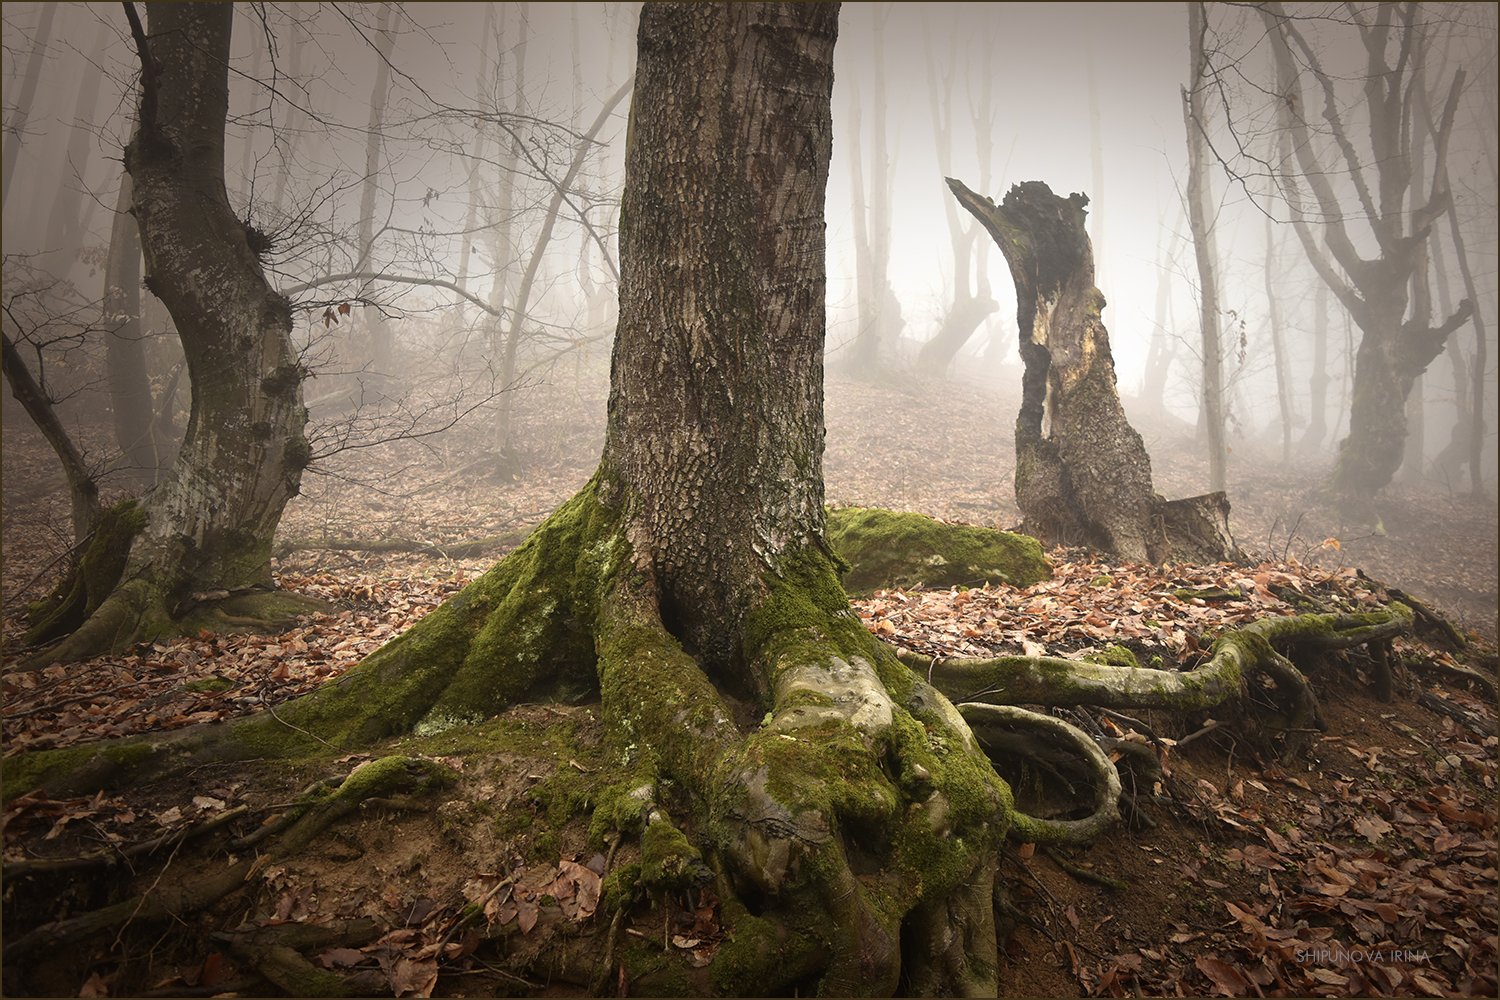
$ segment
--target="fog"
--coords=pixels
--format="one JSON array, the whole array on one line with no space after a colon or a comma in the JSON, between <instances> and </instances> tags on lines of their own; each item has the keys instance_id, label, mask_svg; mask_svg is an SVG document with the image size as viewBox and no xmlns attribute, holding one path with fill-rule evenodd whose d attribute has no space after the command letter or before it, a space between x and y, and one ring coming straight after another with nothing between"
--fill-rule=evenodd
<instances>
[{"instance_id":1,"label":"fog","mask_svg":"<svg viewBox=\"0 0 1500 1000\"><path fill-rule=\"evenodd\" d=\"M485 414L501 409L498 448L526 450L509 439L511 410L535 420L523 388L585 378L602 385L613 318L614 238L630 97L599 115L633 70L637 8L610 4L291 5L237 5L225 174L234 209L270 241L262 263L297 308L297 334L320 377L307 391L315 414L371 388L339 389L341 374L425 377L425 416L445 390L475 436L491 435ZM893 384L942 376L1014 397L1020 378L1013 286L1003 260L981 231L972 249L996 303L948 366L918 371L917 352L941 327L954 299L954 263L933 107L951 110L951 175L998 200L1014 182L1042 179L1058 193L1085 192L1121 392L1132 415L1187 434L1168 446L1165 429L1147 433L1151 445L1190 458L1183 489L1208 488L1199 435L1202 365L1193 241L1183 203L1188 170L1183 91L1190 69L1186 8L1161 4L846 4L842 9L833 99L834 149L827 199L829 362L834 373L872 376L850 361L861 324L884 327L874 376ZM1317 294L1322 282L1288 223L1291 210L1266 165L1276 134L1277 85L1265 33L1252 8L1209 6L1206 39L1212 70L1207 118L1230 451L1275 450L1282 431L1267 289L1267 217L1277 249L1271 281L1284 330L1283 376L1301 463L1326 470L1348 428L1351 371L1362 333L1337 298ZM8 288L33 288L48 274L79 316L100 298L122 156L134 110L136 55L119 5L7 3L3 8L6 178L3 242ZM1453 199L1486 334L1480 351L1474 321L1459 324L1414 390L1406 478L1452 493L1471 487L1457 453L1439 454L1474 417L1468 399L1483 388L1480 484L1493 493L1496 421L1496 78L1494 8L1482 4L1422 5L1429 104L1438 111L1456 69L1465 71L1446 159ZM1369 144L1360 35L1333 7L1299 4L1292 9L1333 84L1351 136ZM34 316L10 335L37 342L74 422L105 413L85 392L98 361L82 336L46 339ZM1445 218L1434 223L1428 282L1434 326L1466 296ZM1379 249L1327 129L1318 136L1356 248L1372 256ZM860 301L860 228L871 247L889 246L884 272L896 302ZM143 305L158 389L173 361L166 317L148 294ZM1311 435L1317 304L1326 300L1324 433ZM361 352L365 329L394 330L395 360ZM552 222L546 210L579 149L585 150ZM372 121L372 90L385 76L383 120ZM504 338L521 342L515 363L502 363ZM1432 185L1430 147L1417 182ZM1307 81L1308 105L1323 106L1323 94ZM7 424L26 420L7 397Z\"/></svg>"}]
</instances>

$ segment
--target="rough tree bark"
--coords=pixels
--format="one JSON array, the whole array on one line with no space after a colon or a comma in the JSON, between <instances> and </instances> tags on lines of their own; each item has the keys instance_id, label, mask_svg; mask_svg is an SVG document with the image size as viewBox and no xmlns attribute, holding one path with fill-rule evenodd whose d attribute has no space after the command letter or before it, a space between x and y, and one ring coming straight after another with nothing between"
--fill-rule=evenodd
<instances>
[{"instance_id":1,"label":"rough tree bark","mask_svg":"<svg viewBox=\"0 0 1500 1000\"><path fill-rule=\"evenodd\" d=\"M1129 560L1159 562L1171 559L1213 562L1235 554L1227 526L1228 501L1222 492L1168 502L1153 492L1149 459L1140 436L1128 422L1119 400L1108 334L1100 318L1105 299L1095 286L1091 249L1085 228L1085 195L1061 198L1039 181L1014 186L999 207L951 178L947 182L961 205L982 222L1005 256L1016 285L1023 374L1022 402L1016 425L1016 497L1029 533L1051 543L1084 544Z\"/></svg>"},{"instance_id":2,"label":"rough tree bark","mask_svg":"<svg viewBox=\"0 0 1500 1000\"><path fill-rule=\"evenodd\" d=\"M217 612L247 618L296 606L293 598L272 594L270 555L273 533L288 499L295 494L308 456L301 391L303 372L290 340L291 314L288 303L268 286L245 228L228 203L224 165L232 5L152 6L148 37L128 6L143 66L138 130L124 151L146 266L146 283L169 310L185 351L193 400L186 435L173 466L142 507L143 518L122 522L140 530L132 537L96 535L93 546L129 548L118 582L65 641L42 654L47 660L76 660L155 635L213 623Z\"/></svg>"}]
</instances>

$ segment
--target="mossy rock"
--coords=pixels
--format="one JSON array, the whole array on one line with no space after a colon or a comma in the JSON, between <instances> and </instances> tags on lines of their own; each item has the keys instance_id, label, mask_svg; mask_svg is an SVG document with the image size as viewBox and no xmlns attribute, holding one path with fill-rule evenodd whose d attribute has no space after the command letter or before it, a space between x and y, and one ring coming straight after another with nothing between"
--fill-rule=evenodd
<instances>
[{"instance_id":1,"label":"mossy rock","mask_svg":"<svg viewBox=\"0 0 1500 1000\"><path fill-rule=\"evenodd\" d=\"M1051 568L1035 538L977 526L945 523L922 515L878 509L852 507L829 511L827 525L828 543L848 567L841 580L850 594L860 594L883 588L907 588L921 583L930 587L975 586L987 583L1007 583L1021 588L1051 577Z\"/></svg>"}]
</instances>

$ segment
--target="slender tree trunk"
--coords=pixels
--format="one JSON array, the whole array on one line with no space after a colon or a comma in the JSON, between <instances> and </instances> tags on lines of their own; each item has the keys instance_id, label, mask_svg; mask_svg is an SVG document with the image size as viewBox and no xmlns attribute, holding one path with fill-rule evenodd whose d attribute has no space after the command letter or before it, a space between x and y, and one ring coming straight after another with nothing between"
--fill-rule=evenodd
<instances>
[{"instance_id":1,"label":"slender tree trunk","mask_svg":"<svg viewBox=\"0 0 1500 1000\"><path fill-rule=\"evenodd\" d=\"M273 589L270 560L273 535L287 500L296 493L309 455L301 390L303 371L290 341L291 305L269 287L241 223L231 208L225 184L225 134L232 5L168 4L150 7L150 32L136 38L143 64L138 130L125 150L149 286L171 313L184 349L191 381L192 407L184 440L170 471L144 505L145 523L131 541L120 581L78 630L46 656L58 660L76 659L180 628L182 616L233 595Z\"/></svg>"},{"instance_id":2,"label":"slender tree trunk","mask_svg":"<svg viewBox=\"0 0 1500 1000\"><path fill-rule=\"evenodd\" d=\"M1488 335L1482 307L1475 306L1472 316L1476 342L1470 370L1471 378L1469 397L1471 423L1468 436L1471 492L1475 497L1487 496L1483 473L1484 442L1486 433L1484 403L1488 348ZM1449 225L1456 256L1470 302L1482 302L1468 257L1467 248L1456 213L1449 211Z\"/></svg>"},{"instance_id":3,"label":"slender tree trunk","mask_svg":"<svg viewBox=\"0 0 1500 1000\"><path fill-rule=\"evenodd\" d=\"M1213 229L1215 212L1209 175L1210 158L1206 136L1206 60L1203 47L1206 19L1202 3L1189 2L1190 85L1181 92L1189 154L1189 173L1187 185L1188 214L1193 238L1199 283L1202 372L1201 379L1201 416L1207 436L1210 490L1224 491L1227 478L1226 416L1224 402L1223 351L1221 335L1217 283L1218 262Z\"/></svg>"},{"instance_id":4,"label":"slender tree trunk","mask_svg":"<svg viewBox=\"0 0 1500 1000\"><path fill-rule=\"evenodd\" d=\"M302 81L302 30L297 25L290 29L288 73L281 85L287 87L290 97L281 131L276 143L281 155L272 186L272 220L279 224L284 217L289 180L302 130L307 126L307 115L303 107L307 95L297 89Z\"/></svg>"},{"instance_id":5,"label":"slender tree trunk","mask_svg":"<svg viewBox=\"0 0 1500 1000\"><path fill-rule=\"evenodd\" d=\"M1095 286L1091 250L1085 228L1085 195L1059 198L1042 182L1027 182L1011 189L1000 207L951 178L948 183L962 206L982 222L1007 260L1016 286L1023 375L1021 406L1016 425L1016 497L1029 533L1050 543L1084 544L1125 559L1141 562L1175 559L1218 561L1235 552L1228 530L1228 502L1222 491L1168 503L1154 493L1149 459L1140 435L1130 425L1120 404L1108 334L1100 316L1105 299Z\"/></svg>"},{"instance_id":6,"label":"slender tree trunk","mask_svg":"<svg viewBox=\"0 0 1500 1000\"><path fill-rule=\"evenodd\" d=\"M59 173L48 222L45 246L47 250L60 252L67 268L83 248L84 229L92 200L87 189L87 177L91 159L93 133L89 124L94 120L102 78L102 63L110 26L101 22L94 46L86 59L70 125L69 139Z\"/></svg>"},{"instance_id":7,"label":"slender tree trunk","mask_svg":"<svg viewBox=\"0 0 1500 1000\"><path fill-rule=\"evenodd\" d=\"M375 45L375 71L370 100L370 112L366 135L364 174L361 195L358 238L359 258L355 270L373 270L371 263L374 251L376 205L382 168L383 127L389 87L390 59L395 39L393 32L396 10L395 5L386 5L377 29ZM368 335L368 358L370 369L366 374L366 385L381 396L394 374L392 333L378 306L366 306L362 311Z\"/></svg>"},{"instance_id":8,"label":"slender tree trunk","mask_svg":"<svg viewBox=\"0 0 1500 1000\"><path fill-rule=\"evenodd\" d=\"M471 142L468 179L468 205L463 228L461 249L455 282L462 289L467 289L473 245L476 238L482 203L484 157L488 136L488 129L483 124L476 124ZM476 90L481 102L492 93L498 99L498 83L501 54L494 13L494 4L486 4L480 46L480 70L476 77ZM465 304L461 299L456 307L461 317L465 309ZM492 61L489 53L492 42L496 50Z\"/></svg>"},{"instance_id":9,"label":"slender tree trunk","mask_svg":"<svg viewBox=\"0 0 1500 1000\"><path fill-rule=\"evenodd\" d=\"M1149 345L1140 395L1142 403L1160 413L1166 412L1165 393L1172 362L1177 352L1177 342L1171 322L1171 275L1175 266L1179 238L1176 234L1181 227L1181 218L1169 241L1159 239L1158 258L1158 274L1154 324ZM1164 226L1159 232L1166 232Z\"/></svg>"},{"instance_id":10,"label":"slender tree trunk","mask_svg":"<svg viewBox=\"0 0 1500 1000\"><path fill-rule=\"evenodd\" d=\"M873 6L873 105L875 109L870 164L869 190L865 191L863 176L856 176L856 239L861 297L861 319L849 360L854 371L876 373L889 361L888 354L901 334L904 324L900 303L889 282L890 240L891 165L886 136L887 115L884 28L892 6ZM857 132L853 170L859 171L862 152L857 143Z\"/></svg>"},{"instance_id":11,"label":"slender tree trunk","mask_svg":"<svg viewBox=\"0 0 1500 1000\"><path fill-rule=\"evenodd\" d=\"M1328 366L1328 349L1329 339L1328 318L1329 294L1326 284L1319 281L1314 293L1312 340L1314 351L1312 369L1309 379L1309 422L1299 445L1304 454L1317 450L1322 444L1327 434L1327 395L1331 379Z\"/></svg>"},{"instance_id":12,"label":"slender tree trunk","mask_svg":"<svg viewBox=\"0 0 1500 1000\"><path fill-rule=\"evenodd\" d=\"M1263 272L1268 308L1269 328L1273 351L1280 427L1282 440L1281 461L1283 465L1290 463L1292 447L1292 432L1295 416L1291 393L1289 366L1281 315L1279 283L1276 276L1278 257L1276 235L1271 217L1267 216L1265 225L1266 255Z\"/></svg>"},{"instance_id":13,"label":"slender tree trunk","mask_svg":"<svg viewBox=\"0 0 1500 1000\"><path fill-rule=\"evenodd\" d=\"M7 201L25 131L28 125L30 113L35 105L36 93L50 38L54 21L59 4L43 2L40 6L40 16L27 59L26 67L4 138L0 174L3 178L3 191L0 195L0 201Z\"/></svg>"},{"instance_id":14,"label":"slender tree trunk","mask_svg":"<svg viewBox=\"0 0 1500 1000\"><path fill-rule=\"evenodd\" d=\"M575 146L569 169L561 179L557 180L539 233L518 286L509 314L500 321L505 326L504 347L500 372L503 385L512 386L517 380L519 346L525 335L524 326L537 278L567 195L586 161L596 138L619 104L633 88L628 81L608 98L588 130ZM512 426L511 392L507 392L501 397L499 429L502 456L510 453Z\"/></svg>"},{"instance_id":15,"label":"slender tree trunk","mask_svg":"<svg viewBox=\"0 0 1500 1000\"><path fill-rule=\"evenodd\" d=\"M953 200L945 198L943 203L953 256L952 298L938 332L921 347L917 359L918 366L931 373L945 373L957 354L989 316L998 310L998 303L992 300L982 260L979 265L978 293L971 289L971 274L975 269L975 249L986 245L978 239L979 227L972 222L965 225ZM924 20L924 38L927 60L931 117L940 172L951 175L954 144L954 83L952 73L945 75L943 86L939 88L930 38ZM988 136L981 131L990 118L992 75L985 73L978 105L974 114L975 136L982 147L980 185L987 190L991 184ZM947 64L951 68L955 62L951 47Z\"/></svg>"},{"instance_id":16,"label":"slender tree trunk","mask_svg":"<svg viewBox=\"0 0 1500 1000\"><path fill-rule=\"evenodd\" d=\"M498 402L494 429L493 447L500 473L508 473L515 461L513 440L515 364L524 315L512 290L517 277L514 270L519 264L519 253L514 236L514 204L517 166L520 158L519 136L499 139L501 151L497 183L492 243L496 272L490 295L491 306L499 310L509 310L509 321L503 311L491 328L491 360L501 393ZM526 114L526 57L530 29L527 2L519 6L519 39L514 48L515 75L513 83L512 107L517 117ZM500 38L505 38L502 20Z\"/></svg>"},{"instance_id":17,"label":"slender tree trunk","mask_svg":"<svg viewBox=\"0 0 1500 1000\"><path fill-rule=\"evenodd\" d=\"M107 373L116 442L122 453L129 479L139 491L156 483L160 465L158 442L155 435L155 413L141 319L141 246L136 221L132 211L132 182L129 173L122 171L105 270L103 318L106 331Z\"/></svg>"}]
</instances>

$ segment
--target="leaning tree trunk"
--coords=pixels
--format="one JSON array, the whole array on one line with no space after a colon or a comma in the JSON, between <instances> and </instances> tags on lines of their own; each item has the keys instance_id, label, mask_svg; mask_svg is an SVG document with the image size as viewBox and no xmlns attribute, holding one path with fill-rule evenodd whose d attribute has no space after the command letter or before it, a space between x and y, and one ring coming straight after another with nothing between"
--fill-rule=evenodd
<instances>
[{"instance_id":1,"label":"leaning tree trunk","mask_svg":"<svg viewBox=\"0 0 1500 1000\"><path fill-rule=\"evenodd\" d=\"M178 629L212 624L209 606L230 597L235 616L253 615L281 602L254 597L273 588L270 565L271 540L286 501L295 494L308 456L301 391L303 372L290 340L291 306L268 286L243 224L233 214L225 187L224 126L227 114L231 5L166 4L150 8L150 36L137 35L143 66L138 131L124 151L150 287L170 312L184 348L192 390L192 405L184 442L164 480L144 503L144 524L132 539L96 535L95 546L129 546L119 583L104 593L93 581L88 620L46 658L70 661Z\"/></svg>"},{"instance_id":2,"label":"leaning tree trunk","mask_svg":"<svg viewBox=\"0 0 1500 1000\"><path fill-rule=\"evenodd\" d=\"M960 204L985 226L1005 256L1016 284L1021 351L1024 367L1021 408L1016 423L1016 495L1028 532L1051 543L1084 544L1129 560L1158 562L1170 559L1215 561L1235 554L1227 523L1228 502L1222 491L1168 503L1153 491L1149 457L1140 436L1127 421L1119 399L1108 333L1100 318L1105 299L1095 286L1091 247L1085 229L1086 196L1058 197L1041 181L1015 185L999 207L951 178L948 182Z\"/></svg>"}]
</instances>

